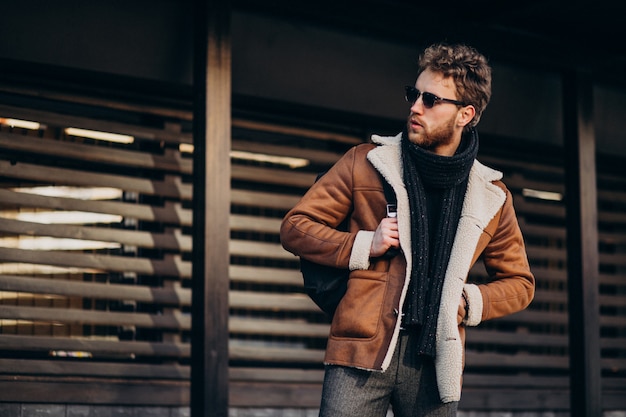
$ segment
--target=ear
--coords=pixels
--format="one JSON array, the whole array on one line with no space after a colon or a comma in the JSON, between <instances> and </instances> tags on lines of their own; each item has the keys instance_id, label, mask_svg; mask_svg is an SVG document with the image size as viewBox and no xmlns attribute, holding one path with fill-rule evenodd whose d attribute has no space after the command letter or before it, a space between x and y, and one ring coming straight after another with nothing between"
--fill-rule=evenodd
<instances>
[{"instance_id":1,"label":"ear","mask_svg":"<svg viewBox=\"0 0 626 417\"><path fill-rule=\"evenodd\" d=\"M471 122L474 117L476 113L476 111L473 105L469 105L462 107L459 111L457 117L457 123L462 127L464 127Z\"/></svg>"}]
</instances>

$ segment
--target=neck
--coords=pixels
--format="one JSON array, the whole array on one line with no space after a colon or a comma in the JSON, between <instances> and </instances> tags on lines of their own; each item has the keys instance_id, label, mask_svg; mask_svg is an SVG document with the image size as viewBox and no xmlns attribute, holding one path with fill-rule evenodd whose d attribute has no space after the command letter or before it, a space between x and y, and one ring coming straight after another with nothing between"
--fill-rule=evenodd
<instances>
[{"instance_id":1,"label":"neck","mask_svg":"<svg viewBox=\"0 0 626 417\"><path fill-rule=\"evenodd\" d=\"M429 150L437 155L447 157L453 156L457 151L461 143L462 137L462 132L455 132L452 139L444 143L438 145Z\"/></svg>"}]
</instances>

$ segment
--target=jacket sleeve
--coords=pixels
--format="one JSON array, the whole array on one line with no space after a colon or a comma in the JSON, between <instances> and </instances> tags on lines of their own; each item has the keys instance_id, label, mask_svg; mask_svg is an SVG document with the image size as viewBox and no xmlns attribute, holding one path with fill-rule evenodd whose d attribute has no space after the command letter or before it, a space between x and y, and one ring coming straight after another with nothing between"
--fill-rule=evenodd
<instances>
[{"instance_id":1,"label":"jacket sleeve","mask_svg":"<svg viewBox=\"0 0 626 417\"><path fill-rule=\"evenodd\" d=\"M287 251L317 263L334 267L355 269L354 263L368 262L362 258L369 257L368 233L337 231L336 227L351 214L353 201L353 172L357 147L353 147L341 157L338 162L309 189L293 209L288 212L282 222L280 232L281 243ZM351 259L355 241L360 253L354 257L356 261Z\"/></svg>"},{"instance_id":2,"label":"jacket sleeve","mask_svg":"<svg viewBox=\"0 0 626 417\"><path fill-rule=\"evenodd\" d=\"M465 288L470 300L468 325L476 325L481 321L505 316L525 309L530 303L534 297L535 283L534 277L530 270L523 237L518 224L512 201L512 196L509 191L505 189L506 199L497 219L497 228L483 252L483 261L489 278L487 283L478 285L468 284Z\"/></svg>"}]
</instances>

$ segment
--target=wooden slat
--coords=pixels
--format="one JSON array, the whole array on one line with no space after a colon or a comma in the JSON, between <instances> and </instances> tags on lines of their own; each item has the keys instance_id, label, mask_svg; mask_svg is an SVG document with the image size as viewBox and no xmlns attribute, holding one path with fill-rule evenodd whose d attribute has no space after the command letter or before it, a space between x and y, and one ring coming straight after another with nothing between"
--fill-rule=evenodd
<instances>
[{"instance_id":1,"label":"wooden slat","mask_svg":"<svg viewBox=\"0 0 626 417\"><path fill-rule=\"evenodd\" d=\"M626 203L626 192L617 190L607 190L599 188L597 193L599 201L607 201L624 204ZM600 188L603 184L599 184Z\"/></svg>"},{"instance_id":2,"label":"wooden slat","mask_svg":"<svg viewBox=\"0 0 626 417\"><path fill-rule=\"evenodd\" d=\"M466 334L466 343L470 346L473 344L488 344L496 346L505 346L522 348L531 347L558 347L560 348L567 347L567 336L563 335L557 335L535 334L524 332L509 332L489 330L484 330L479 327L467 329Z\"/></svg>"},{"instance_id":3,"label":"wooden slat","mask_svg":"<svg viewBox=\"0 0 626 417\"><path fill-rule=\"evenodd\" d=\"M294 363L315 364L322 365L324 354L324 350L313 350L298 348L286 348L268 347L250 346L236 345L231 342L229 350L230 354L230 359L236 361L256 361L270 363Z\"/></svg>"},{"instance_id":4,"label":"wooden slat","mask_svg":"<svg viewBox=\"0 0 626 417\"><path fill-rule=\"evenodd\" d=\"M258 167L232 165L232 179L237 180L248 181L258 183L297 187L308 189L314 182L317 174L313 173L293 171L288 171L281 169L262 168Z\"/></svg>"},{"instance_id":5,"label":"wooden slat","mask_svg":"<svg viewBox=\"0 0 626 417\"><path fill-rule=\"evenodd\" d=\"M270 218L255 216L237 215L231 214L230 219L230 228L234 231L246 231L278 234L279 232L282 219Z\"/></svg>"},{"instance_id":6,"label":"wooden slat","mask_svg":"<svg viewBox=\"0 0 626 417\"><path fill-rule=\"evenodd\" d=\"M501 388L495 389L491 387L485 389L465 387L459 406L460 410L466 409L471 410L490 412L494 410L517 410L521 412L531 412L533 411L542 412L546 410L567 410L569 402L569 394L567 390L559 388L543 388L537 389Z\"/></svg>"},{"instance_id":7,"label":"wooden slat","mask_svg":"<svg viewBox=\"0 0 626 417\"><path fill-rule=\"evenodd\" d=\"M321 393L321 384L300 383L286 382L265 382L261 383L251 382L242 382L236 381L229 384L229 406L235 408L257 408L261 409L274 408L308 408L312 409L319 408Z\"/></svg>"},{"instance_id":8,"label":"wooden slat","mask_svg":"<svg viewBox=\"0 0 626 417\"><path fill-rule=\"evenodd\" d=\"M191 200L191 186L174 180L160 181L120 175L96 173L44 166L20 162L14 165L7 161L0 161L0 175L16 179L36 181L48 184L59 184L81 186L87 186L112 187L148 195L177 198L185 200Z\"/></svg>"},{"instance_id":9,"label":"wooden slat","mask_svg":"<svg viewBox=\"0 0 626 417\"><path fill-rule=\"evenodd\" d=\"M86 282L70 280L54 279L19 276L0 275L0 291L11 291L40 294L50 294L66 296L74 296L87 298L113 300L130 300L143 303L186 306L191 305L191 290L177 287L168 288L160 287L148 287L140 285L130 285Z\"/></svg>"},{"instance_id":10,"label":"wooden slat","mask_svg":"<svg viewBox=\"0 0 626 417\"><path fill-rule=\"evenodd\" d=\"M107 379L78 377L65 379L34 377L17 379L10 377L7 379L0 379L0 401L20 403L79 404L102 405L119 407L124 405L135 406L148 404L152 407L161 406L189 406L189 381L161 381L157 380L121 381Z\"/></svg>"},{"instance_id":11,"label":"wooden slat","mask_svg":"<svg viewBox=\"0 0 626 417\"><path fill-rule=\"evenodd\" d=\"M134 272L139 274L191 278L191 264L176 258L161 260L122 256L87 254L80 254L57 251L37 251L6 248L0 248L0 261L9 262L16 262L67 267L84 268L102 271L119 272Z\"/></svg>"},{"instance_id":12,"label":"wooden slat","mask_svg":"<svg viewBox=\"0 0 626 417\"><path fill-rule=\"evenodd\" d=\"M83 309L35 307L21 306L0 305L0 317L9 320L24 320L45 323L56 323L84 325L123 326L133 326L141 328L180 331L191 329L191 318L189 314L180 313L177 309L169 313L162 312L157 314L150 314L135 312L122 312L87 310Z\"/></svg>"},{"instance_id":13,"label":"wooden slat","mask_svg":"<svg viewBox=\"0 0 626 417\"><path fill-rule=\"evenodd\" d=\"M231 333L238 334L257 335L280 336L291 336L295 337L300 336L315 338L324 338L328 337L330 326L327 324L318 324L308 323L302 320L296 320L282 319L278 320L264 319L246 319L231 316L229 320L229 329Z\"/></svg>"},{"instance_id":14,"label":"wooden slat","mask_svg":"<svg viewBox=\"0 0 626 417\"><path fill-rule=\"evenodd\" d=\"M81 116L75 116L49 111L43 111L31 109L26 109L10 106L0 105L0 113L3 117L7 117L35 121L47 125L63 127L73 127L136 136L145 139L164 141L171 143L192 143L191 133L182 133L164 129L158 129L137 125L98 119L88 118Z\"/></svg>"},{"instance_id":15,"label":"wooden slat","mask_svg":"<svg viewBox=\"0 0 626 417\"><path fill-rule=\"evenodd\" d=\"M321 383L324 376L324 371L316 369L283 368L267 367L231 367L229 371L229 376L231 381L248 381L261 382L265 381L286 382L290 382Z\"/></svg>"},{"instance_id":16,"label":"wooden slat","mask_svg":"<svg viewBox=\"0 0 626 417\"><path fill-rule=\"evenodd\" d=\"M476 372L477 368L496 368L500 369L513 368L518 368L522 370L540 369L545 371L552 370L567 370L569 365L567 356L534 355L528 354L504 354L467 351L465 357L465 365L468 370L472 368L472 372Z\"/></svg>"},{"instance_id":17,"label":"wooden slat","mask_svg":"<svg viewBox=\"0 0 626 417\"><path fill-rule=\"evenodd\" d=\"M120 364L108 362L94 362L89 359L62 359L40 360L0 359L0 374L11 375L51 376L53 375L95 377L104 377L120 379L141 378L167 379L187 381L190 375L189 367L175 364L147 364L125 363Z\"/></svg>"},{"instance_id":18,"label":"wooden slat","mask_svg":"<svg viewBox=\"0 0 626 417\"><path fill-rule=\"evenodd\" d=\"M568 317L565 312L547 311L533 311L532 309L528 309L512 315L499 318L497 320L502 322L524 324L566 325L568 321ZM626 327L626 316L610 316L604 315L600 317L600 324L604 327Z\"/></svg>"},{"instance_id":19,"label":"wooden slat","mask_svg":"<svg viewBox=\"0 0 626 417\"><path fill-rule=\"evenodd\" d=\"M244 282L260 284L269 284L291 286L298 286L302 287L303 283L302 276L300 271L289 269L278 268L258 267L235 265L230 265L229 270L229 274L232 281L237 282Z\"/></svg>"},{"instance_id":20,"label":"wooden slat","mask_svg":"<svg viewBox=\"0 0 626 417\"><path fill-rule=\"evenodd\" d=\"M531 270L535 276L536 279L540 281L547 281L562 282L566 281L566 271L563 269L559 269L537 266L531 266Z\"/></svg>"},{"instance_id":21,"label":"wooden slat","mask_svg":"<svg viewBox=\"0 0 626 417\"><path fill-rule=\"evenodd\" d=\"M552 305L557 304L561 304L563 305L567 303L567 295L561 290L546 290L536 289L534 297L532 303L536 303L541 302L549 303ZM531 304L530 308L532 308L532 304Z\"/></svg>"},{"instance_id":22,"label":"wooden slat","mask_svg":"<svg viewBox=\"0 0 626 417\"><path fill-rule=\"evenodd\" d=\"M556 180L562 179L564 175L564 170L561 164L557 163L550 164L538 162L532 158L513 158L505 156L499 156L484 154L477 158L484 163L495 166L503 166L512 169L514 168L514 171L524 173L524 172L541 173ZM510 178L508 174L505 179Z\"/></svg>"},{"instance_id":23,"label":"wooden slat","mask_svg":"<svg viewBox=\"0 0 626 417\"><path fill-rule=\"evenodd\" d=\"M290 136L299 136L311 139L316 139L324 141L329 141L340 142L351 145L355 145L365 141L364 138L315 129L308 129L304 128L257 121L253 121L239 118L234 118L231 125L235 128L238 128L264 132L280 134Z\"/></svg>"},{"instance_id":24,"label":"wooden slat","mask_svg":"<svg viewBox=\"0 0 626 417\"><path fill-rule=\"evenodd\" d=\"M0 189L0 202L7 205L26 208L43 208L59 210L76 211L119 215L123 217L145 221L188 226L192 225L191 216L191 210L185 209L178 203L169 203L162 207L133 203L128 203L112 201L91 201L60 197L53 197L12 191L5 189Z\"/></svg>"},{"instance_id":25,"label":"wooden slat","mask_svg":"<svg viewBox=\"0 0 626 417\"><path fill-rule=\"evenodd\" d=\"M541 387L546 388L563 388L567 389L569 386L569 378L566 376L554 376L522 374L485 374L475 373L471 371L466 371L463 376L463 382L464 388L471 387L502 387L533 388L537 388Z\"/></svg>"},{"instance_id":26,"label":"wooden slat","mask_svg":"<svg viewBox=\"0 0 626 417\"><path fill-rule=\"evenodd\" d=\"M299 148L291 146L285 146L269 144L260 141L256 142L243 140L237 140L235 137L232 142L232 149L263 154L290 157L304 158L314 163L322 165L332 165L341 157L340 153L308 148Z\"/></svg>"},{"instance_id":27,"label":"wooden slat","mask_svg":"<svg viewBox=\"0 0 626 417\"><path fill-rule=\"evenodd\" d=\"M54 337L13 335L3 334L0 338L0 349L12 351L27 351L34 352L49 351L68 351L89 352L93 354L94 358L103 357L115 357L126 360L134 356L173 358L189 358L191 345L183 343L137 341L105 340L91 340L83 338Z\"/></svg>"},{"instance_id":28,"label":"wooden slat","mask_svg":"<svg viewBox=\"0 0 626 417\"><path fill-rule=\"evenodd\" d=\"M544 219L553 218L559 220L563 220L565 217L565 208L561 205L557 205L541 202L532 201L524 199L515 199L514 202L516 214L522 217L525 215L530 214L540 216Z\"/></svg>"},{"instance_id":29,"label":"wooden slat","mask_svg":"<svg viewBox=\"0 0 626 417\"><path fill-rule=\"evenodd\" d=\"M256 207L280 209L284 210L285 213L297 203L301 197L292 195L266 192L251 191L249 190L233 189L231 192L231 202L238 205Z\"/></svg>"},{"instance_id":30,"label":"wooden slat","mask_svg":"<svg viewBox=\"0 0 626 417\"><path fill-rule=\"evenodd\" d=\"M609 232L600 230L599 233L599 238L600 242L612 245L626 245L626 233L622 232L621 233L617 231L613 232Z\"/></svg>"},{"instance_id":31,"label":"wooden slat","mask_svg":"<svg viewBox=\"0 0 626 417\"><path fill-rule=\"evenodd\" d=\"M98 108L152 115L169 119L188 121L192 121L190 92L187 98L175 98L171 97L165 98L161 93L156 100L154 96L146 100L125 100L113 99L110 94L95 94L89 95L83 91L77 91L73 89L69 91L57 86L38 84L35 88L13 82L0 81L0 91L19 95L25 98L33 97L39 99L44 98L52 101L69 102L81 106L94 106ZM32 114L33 109L25 108L26 114ZM10 106L9 109L20 109L21 107Z\"/></svg>"},{"instance_id":32,"label":"wooden slat","mask_svg":"<svg viewBox=\"0 0 626 417\"><path fill-rule=\"evenodd\" d=\"M0 231L29 236L47 236L51 237L120 243L120 244L140 247L173 250L181 252L190 252L192 247L191 236L183 235L176 229L170 233L155 233L140 231L98 227L46 224L0 218Z\"/></svg>"},{"instance_id":33,"label":"wooden slat","mask_svg":"<svg viewBox=\"0 0 626 417\"><path fill-rule=\"evenodd\" d=\"M543 247L533 246L530 245L526 247L526 251L529 258L534 259L560 261L564 261L566 258L566 250L563 248Z\"/></svg>"},{"instance_id":34,"label":"wooden slat","mask_svg":"<svg viewBox=\"0 0 626 417\"><path fill-rule=\"evenodd\" d=\"M566 239L566 231L564 227L557 225L533 224L525 220L525 218L519 218L518 222L523 233L526 238L533 236L540 237L548 237L558 239Z\"/></svg>"},{"instance_id":35,"label":"wooden slat","mask_svg":"<svg viewBox=\"0 0 626 417\"><path fill-rule=\"evenodd\" d=\"M257 257L271 259L296 260L299 259L286 250L278 243L273 243L250 241L239 239L231 239L229 246L231 255L235 255L253 257Z\"/></svg>"},{"instance_id":36,"label":"wooden slat","mask_svg":"<svg viewBox=\"0 0 626 417\"><path fill-rule=\"evenodd\" d=\"M557 269L535 266L531 266L531 270L539 281L545 281L564 282L567 280L565 269ZM605 274L600 274L600 283L610 285L620 285L624 283L624 275L603 273ZM474 269L471 273L475 274ZM475 268L479 268L476 265Z\"/></svg>"},{"instance_id":37,"label":"wooden slat","mask_svg":"<svg viewBox=\"0 0 626 417\"><path fill-rule=\"evenodd\" d=\"M231 308L255 310L282 311L319 312L319 307L316 306L306 294L276 294L231 290L229 294Z\"/></svg>"},{"instance_id":38,"label":"wooden slat","mask_svg":"<svg viewBox=\"0 0 626 417\"><path fill-rule=\"evenodd\" d=\"M173 153L168 156L160 155L137 151L126 150L107 147L45 139L0 132L0 149L4 149L23 152L28 152L34 155L42 155L59 157L92 163L101 163L110 165L155 170L181 174L192 174L192 165L190 159L177 157L178 153Z\"/></svg>"},{"instance_id":39,"label":"wooden slat","mask_svg":"<svg viewBox=\"0 0 626 417\"><path fill-rule=\"evenodd\" d=\"M537 177L536 172L533 173L532 179L525 177L519 173L515 173L511 175L508 175L503 179L508 188L514 190L520 190L524 188L528 188L534 190L545 191L563 194L564 192L564 187L563 183L555 182L554 178L547 177L547 178L538 180ZM508 160L504 163L509 164Z\"/></svg>"}]
</instances>

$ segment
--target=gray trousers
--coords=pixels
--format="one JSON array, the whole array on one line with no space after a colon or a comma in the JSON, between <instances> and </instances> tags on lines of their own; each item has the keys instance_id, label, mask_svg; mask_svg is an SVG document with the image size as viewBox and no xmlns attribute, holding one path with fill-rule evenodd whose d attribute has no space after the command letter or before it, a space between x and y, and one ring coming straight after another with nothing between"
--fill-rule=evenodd
<instances>
[{"instance_id":1,"label":"gray trousers","mask_svg":"<svg viewBox=\"0 0 626 417\"><path fill-rule=\"evenodd\" d=\"M375 372L340 366L326 366L319 417L385 417L391 404L394 417L453 417L457 415L458 402L443 404L440 400L436 382L434 363L432 359L414 354L415 336L407 331L402 331L389 368L384 373Z\"/></svg>"}]
</instances>

